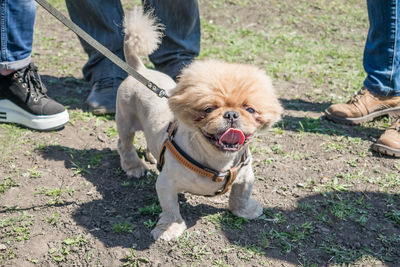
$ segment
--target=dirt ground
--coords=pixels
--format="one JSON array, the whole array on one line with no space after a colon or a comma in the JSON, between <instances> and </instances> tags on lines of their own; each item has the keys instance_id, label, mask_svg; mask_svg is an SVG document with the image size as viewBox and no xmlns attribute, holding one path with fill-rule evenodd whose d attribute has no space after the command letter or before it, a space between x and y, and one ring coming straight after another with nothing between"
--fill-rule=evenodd
<instances>
[{"instance_id":1,"label":"dirt ground","mask_svg":"<svg viewBox=\"0 0 400 267\"><path fill-rule=\"evenodd\" d=\"M180 196L181 213L188 226L187 232L176 242L153 241L150 234L159 213L154 184L157 173L154 166L145 177L129 180L121 169L116 148L118 137L113 116L94 116L87 112L84 101L89 93L89 87L82 79L80 71L86 58L75 36L39 7L38 11L34 58L40 68L43 79L50 89L49 94L69 108L71 121L62 131L40 133L10 125L1 125L0 190L0 266L240 266L327 266L340 265L367 266L400 266L400 164L398 160L375 153L369 148L391 121L387 118L357 127L338 125L320 118L324 109L330 105L329 94L324 98L310 80L300 78L286 79L285 70L273 78L285 111L281 122L267 134L258 137L251 142L256 179L252 195L265 207L264 215L251 222L233 216L226 210L228 194L214 199L186 194ZM256 31L268 31L265 21L275 25L282 16L278 1L200 1L202 20L228 28L234 13L236 25ZM298 23L298 30L309 34L325 32L324 26ZM362 51L363 41L338 37L346 46L356 46ZM338 95L342 93L334 84L322 81L323 85ZM355 32L361 37L367 31L366 23ZM365 4L349 1L354 8L365 9ZM143 137L135 141L139 151L144 146ZM263 67L264 58L256 58L253 63ZM205 31L203 37L211 40L212 32ZM324 6L324 1L311 1L319 4Z\"/></svg>"}]
</instances>

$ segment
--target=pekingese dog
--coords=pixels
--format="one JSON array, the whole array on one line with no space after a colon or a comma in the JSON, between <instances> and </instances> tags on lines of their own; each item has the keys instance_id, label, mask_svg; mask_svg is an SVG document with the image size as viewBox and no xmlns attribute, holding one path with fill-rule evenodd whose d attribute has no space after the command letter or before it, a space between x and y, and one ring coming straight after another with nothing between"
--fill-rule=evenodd
<instances>
[{"instance_id":1,"label":"pekingese dog","mask_svg":"<svg viewBox=\"0 0 400 267\"><path fill-rule=\"evenodd\" d=\"M262 214L264 208L250 196L254 179L248 142L255 134L267 129L279 120L282 108L275 94L270 78L262 71L254 66L226 63L215 60L194 61L182 71L177 84L168 76L160 72L146 68L139 57L148 55L158 47L162 36L160 27L150 13L145 15L140 7L132 10L125 20L125 32L124 51L127 62L145 77L167 91L170 99L160 98L132 77L126 78L118 89L116 119L119 137L118 150L121 160L121 166L128 176L141 177L147 167L145 162L138 156L133 145L133 139L136 131L144 131L147 145L147 159L153 163L157 160L151 155L157 156L161 153L160 161L163 165L156 183L156 188L162 211L158 223L151 233L154 239L174 240L184 232L186 225L179 212L178 193L187 192L192 194L212 196L224 193L230 189L229 208L234 215L250 219L254 219Z\"/></svg>"}]
</instances>

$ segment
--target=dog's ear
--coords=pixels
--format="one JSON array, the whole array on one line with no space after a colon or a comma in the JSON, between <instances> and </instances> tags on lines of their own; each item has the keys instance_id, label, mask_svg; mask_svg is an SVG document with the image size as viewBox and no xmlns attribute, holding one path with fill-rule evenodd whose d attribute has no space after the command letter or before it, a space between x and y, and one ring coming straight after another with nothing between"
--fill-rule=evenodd
<instances>
[{"instance_id":1,"label":"dog's ear","mask_svg":"<svg viewBox=\"0 0 400 267\"><path fill-rule=\"evenodd\" d=\"M204 96L205 90L210 90L203 85L204 78L202 76L204 75L204 71L198 68L202 65L195 61L190 64L184 68L178 78L178 82L175 88L169 92L169 101L168 99L169 106L175 117L179 120L187 123L191 126L195 117L196 118L198 110L197 110L196 106L200 101L204 100Z\"/></svg>"},{"instance_id":2,"label":"dog's ear","mask_svg":"<svg viewBox=\"0 0 400 267\"><path fill-rule=\"evenodd\" d=\"M247 87L246 92L247 92L246 97L247 102L254 106L254 107L257 112L256 117L256 121L260 124L259 129L262 130L267 130L277 122L280 120L283 109L276 95L274 86L270 77L266 75L264 71L254 68L253 71L247 72L247 79L254 81Z\"/></svg>"},{"instance_id":3,"label":"dog's ear","mask_svg":"<svg viewBox=\"0 0 400 267\"><path fill-rule=\"evenodd\" d=\"M257 120L261 125L260 130L266 130L273 126L273 125L281 119L281 116L283 109L279 102L272 105L271 105L261 113L258 115Z\"/></svg>"},{"instance_id":4,"label":"dog's ear","mask_svg":"<svg viewBox=\"0 0 400 267\"><path fill-rule=\"evenodd\" d=\"M196 109L194 108L193 103L196 103L196 97L199 97L195 94L192 94L193 90L192 88L194 85L190 83L186 82L180 81L174 89L170 92L170 96L168 102L170 108L176 118L181 121L186 122L190 124L197 115Z\"/></svg>"}]
</instances>

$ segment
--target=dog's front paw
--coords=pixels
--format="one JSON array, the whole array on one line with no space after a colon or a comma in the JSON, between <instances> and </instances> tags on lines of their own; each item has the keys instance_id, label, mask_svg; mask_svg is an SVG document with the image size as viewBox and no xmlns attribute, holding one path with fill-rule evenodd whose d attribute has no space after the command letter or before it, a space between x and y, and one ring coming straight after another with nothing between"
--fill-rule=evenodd
<instances>
[{"instance_id":1,"label":"dog's front paw","mask_svg":"<svg viewBox=\"0 0 400 267\"><path fill-rule=\"evenodd\" d=\"M139 168L128 169L130 170L125 170L126 174L129 178L134 177L139 178L145 175L146 168L144 167L137 167Z\"/></svg>"},{"instance_id":2,"label":"dog's front paw","mask_svg":"<svg viewBox=\"0 0 400 267\"><path fill-rule=\"evenodd\" d=\"M234 215L248 219L254 219L262 215L263 211L262 205L258 202L255 200L250 198L247 203L245 207L246 208L238 209L232 209L231 211Z\"/></svg>"},{"instance_id":3,"label":"dog's front paw","mask_svg":"<svg viewBox=\"0 0 400 267\"><path fill-rule=\"evenodd\" d=\"M159 238L166 241L174 240L178 238L187 228L185 223L186 222L183 221L179 222L171 222L165 230L161 225L157 224L157 225L151 232L152 235L155 240L159 239Z\"/></svg>"}]
</instances>

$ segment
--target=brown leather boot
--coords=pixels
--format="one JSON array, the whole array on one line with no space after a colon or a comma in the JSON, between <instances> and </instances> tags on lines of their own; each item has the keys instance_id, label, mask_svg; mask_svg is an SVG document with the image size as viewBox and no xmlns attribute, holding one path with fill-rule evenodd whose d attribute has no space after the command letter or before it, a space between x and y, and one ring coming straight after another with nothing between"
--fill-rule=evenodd
<instances>
[{"instance_id":1,"label":"brown leather boot","mask_svg":"<svg viewBox=\"0 0 400 267\"><path fill-rule=\"evenodd\" d=\"M372 147L374 150L382 154L384 154L395 157L400 157L400 119L398 119L395 123L384 132L378 140Z\"/></svg>"},{"instance_id":2,"label":"brown leather boot","mask_svg":"<svg viewBox=\"0 0 400 267\"><path fill-rule=\"evenodd\" d=\"M395 117L400 117L400 96L395 97L376 95L363 87L363 88L354 95L350 101L345 104L336 104L332 105L327 109L325 110L326 118L338 123L356 125L373 120L374 118L385 115L389 115Z\"/></svg>"}]
</instances>

